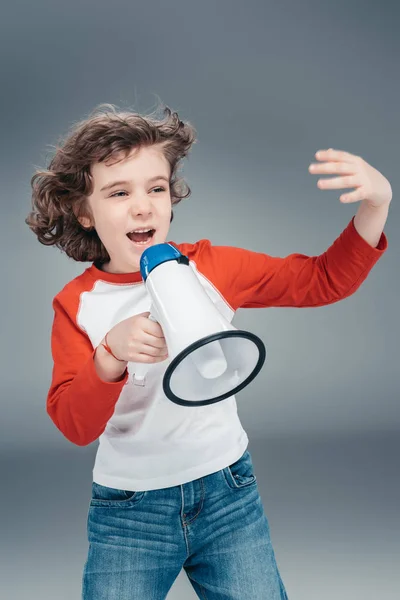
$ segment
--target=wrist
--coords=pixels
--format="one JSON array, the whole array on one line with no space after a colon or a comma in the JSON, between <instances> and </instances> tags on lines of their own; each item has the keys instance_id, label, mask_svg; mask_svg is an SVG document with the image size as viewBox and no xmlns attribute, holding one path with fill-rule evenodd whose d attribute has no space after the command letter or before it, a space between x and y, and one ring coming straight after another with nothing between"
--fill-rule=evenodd
<instances>
[{"instance_id":1,"label":"wrist","mask_svg":"<svg viewBox=\"0 0 400 600\"><path fill-rule=\"evenodd\" d=\"M105 381L118 381L125 372L127 367L127 361L120 361L116 359L106 350L102 344L103 340L97 347L94 357L94 359L96 370L100 378Z\"/></svg>"},{"instance_id":2,"label":"wrist","mask_svg":"<svg viewBox=\"0 0 400 600\"><path fill-rule=\"evenodd\" d=\"M101 346L118 362L126 362L124 363L128 362L124 360L117 357L113 352L108 343L107 338L108 332L105 336L101 342Z\"/></svg>"}]
</instances>

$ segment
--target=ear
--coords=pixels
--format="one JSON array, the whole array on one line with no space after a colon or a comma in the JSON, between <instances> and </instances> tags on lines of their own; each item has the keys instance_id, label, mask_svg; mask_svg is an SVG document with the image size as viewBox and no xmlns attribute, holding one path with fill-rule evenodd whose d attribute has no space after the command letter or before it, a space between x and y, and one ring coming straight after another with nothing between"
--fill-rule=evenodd
<instances>
[{"instance_id":1,"label":"ear","mask_svg":"<svg viewBox=\"0 0 400 600\"><path fill-rule=\"evenodd\" d=\"M91 216L91 211L85 210L82 206L72 205L72 211L80 225L86 230L90 230L94 229L93 219ZM82 212L84 214L78 214Z\"/></svg>"},{"instance_id":2,"label":"ear","mask_svg":"<svg viewBox=\"0 0 400 600\"><path fill-rule=\"evenodd\" d=\"M88 217L80 216L82 217L78 217L77 219L84 229L87 229L91 227L91 221Z\"/></svg>"}]
</instances>

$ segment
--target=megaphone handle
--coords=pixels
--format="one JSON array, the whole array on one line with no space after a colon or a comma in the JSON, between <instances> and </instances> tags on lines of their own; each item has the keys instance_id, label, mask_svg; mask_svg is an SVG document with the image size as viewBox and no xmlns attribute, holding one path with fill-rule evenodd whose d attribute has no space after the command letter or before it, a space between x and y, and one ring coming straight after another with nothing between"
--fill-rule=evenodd
<instances>
[{"instance_id":1,"label":"megaphone handle","mask_svg":"<svg viewBox=\"0 0 400 600\"><path fill-rule=\"evenodd\" d=\"M145 376L148 369L146 363L139 363L134 373L133 380L134 385L145 387ZM154 315L154 308L152 304L150 308L150 313L148 318L154 322L159 322Z\"/></svg>"}]
</instances>

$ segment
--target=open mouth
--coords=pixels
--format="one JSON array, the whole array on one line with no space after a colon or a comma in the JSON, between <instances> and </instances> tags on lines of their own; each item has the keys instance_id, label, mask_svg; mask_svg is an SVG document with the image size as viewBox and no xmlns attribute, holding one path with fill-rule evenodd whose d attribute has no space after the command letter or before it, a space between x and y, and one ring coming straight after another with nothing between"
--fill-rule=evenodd
<instances>
[{"instance_id":1,"label":"open mouth","mask_svg":"<svg viewBox=\"0 0 400 600\"><path fill-rule=\"evenodd\" d=\"M142 231L133 231L126 234L129 239L134 243L140 246L141 245L145 246L144 245L148 244L151 240L156 230L152 229L148 229L150 230Z\"/></svg>"}]
</instances>

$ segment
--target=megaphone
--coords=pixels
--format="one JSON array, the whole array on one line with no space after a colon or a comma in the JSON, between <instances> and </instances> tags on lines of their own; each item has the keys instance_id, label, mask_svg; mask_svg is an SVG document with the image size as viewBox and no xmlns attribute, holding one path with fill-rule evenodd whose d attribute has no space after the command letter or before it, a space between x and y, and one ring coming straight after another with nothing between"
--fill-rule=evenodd
<instances>
[{"instance_id":1,"label":"megaphone","mask_svg":"<svg viewBox=\"0 0 400 600\"><path fill-rule=\"evenodd\" d=\"M167 398L177 404L184 406L199 406L212 404L223 400L240 391L254 379L263 366L266 355L265 347L261 339L252 333L236 329L224 317L218 310L198 279L187 257L170 243L161 243L147 248L141 256L140 269L146 288L152 300L149 318L159 323L163 331L171 361L166 370L163 379L163 390ZM144 378L148 365L139 362L133 379L140 385Z\"/></svg>"}]
</instances>

